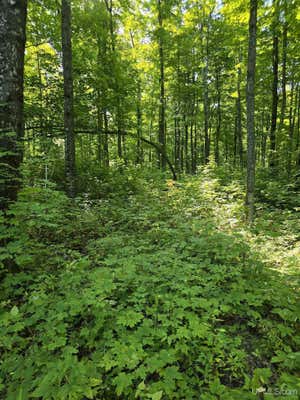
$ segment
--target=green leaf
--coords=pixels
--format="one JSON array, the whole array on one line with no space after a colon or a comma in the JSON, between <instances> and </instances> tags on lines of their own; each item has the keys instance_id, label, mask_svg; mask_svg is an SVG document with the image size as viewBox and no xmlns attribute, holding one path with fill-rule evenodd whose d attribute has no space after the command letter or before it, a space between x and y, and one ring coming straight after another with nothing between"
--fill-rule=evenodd
<instances>
[{"instance_id":1,"label":"green leaf","mask_svg":"<svg viewBox=\"0 0 300 400\"><path fill-rule=\"evenodd\" d=\"M17 306L13 306L10 312L11 315L15 317L19 314L19 310Z\"/></svg>"},{"instance_id":2,"label":"green leaf","mask_svg":"<svg viewBox=\"0 0 300 400\"><path fill-rule=\"evenodd\" d=\"M126 392L126 389L131 385L132 381L133 378L130 375L123 372L121 372L113 381L116 386L116 392L118 396Z\"/></svg>"},{"instance_id":3,"label":"green leaf","mask_svg":"<svg viewBox=\"0 0 300 400\"><path fill-rule=\"evenodd\" d=\"M160 391L156 392L154 394L150 394L148 395L151 400L161 400L161 399L163 395L163 391Z\"/></svg>"}]
</instances>

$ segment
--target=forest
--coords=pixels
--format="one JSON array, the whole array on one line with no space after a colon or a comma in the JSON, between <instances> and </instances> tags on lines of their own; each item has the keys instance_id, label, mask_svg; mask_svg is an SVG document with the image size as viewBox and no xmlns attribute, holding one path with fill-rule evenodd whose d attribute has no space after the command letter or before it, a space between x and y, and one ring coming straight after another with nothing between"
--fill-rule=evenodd
<instances>
[{"instance_id":1,"label":"forest","mask_svg":"<svg viewBox=\"0 0 300 400\"><path fill-rule=\"evenodd\" d=\"M7 400L252 400L298 400L300 396L300 219L300 0L0 0L0 399Z\"/></svg>"}]
</instances>

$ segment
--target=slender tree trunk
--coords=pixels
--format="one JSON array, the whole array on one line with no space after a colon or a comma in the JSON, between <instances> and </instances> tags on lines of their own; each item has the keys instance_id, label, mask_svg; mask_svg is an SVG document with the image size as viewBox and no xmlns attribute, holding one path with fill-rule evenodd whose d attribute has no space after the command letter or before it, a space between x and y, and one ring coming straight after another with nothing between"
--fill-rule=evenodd
<instances>
[{"instance_id":1,"label":"slender tree trunk","mask_svg":"<svg viewBox=\"0 0 300 400\"><path fill-rule=\"evenodd\" d=\"M67 188L67 192L70 197L74 197L76 193L76 180L75 157L75 148L74 125L73 98L73 86L72 63L71 27L71 7L70 0L62 0L61 24L62 36L63 71L64 81L64 120L65 142L65 168Z\"/></svg>"},{"instance_id":2,"label":"slender tree trunk","mask_svg":"<svg viewBox=\"0 0 300 400\"><path fill-rule=\"evenodd\" d=\"M174 119L174 154L175 162L174 162L176 173L182 170L181 166L182 162L181 157L182 153L181 148L182 143L181 134L181 120L180 116L181 104L181 85L180 76L181 78L180 69L180 65L181 61L180 54L180 38L176 42L176 56L177 63L176 68L176 72L177 98Z\"/></svg>"},{"instance_id":3,"label":"slender tree trunk","mask_svg":"<svg viewBox=\"0 0 300 400\"><path fill-rule=\"evenodd\" d=\"M273 74L272 97L272 115L271 119L270 140L270 149L269 164L270 168L274 168L276 164L276 131L277 119L278 97L278 38L276 30L277 28L277 19L276 0L274 0L275 12L273 31Z\"/></svg>"},{"instance_id":4,"label":"slender tree trunk","mask_svg":"<svg viewBox=\"0 0 300 400\"><path fill-rule=\"evenodd\" d=\"M151 108L150 120L149 127L149 141L152 141L152 137L153 123L153 109ZM153 156L151 148L150 147L149 154L149 163L152 163L152 157L153 159L152 155Z\"/></svg>"},{"instance_id":5,"label":"slender tree trunk","mask_svg":"<svg viewBox=\"0 0 300 400\"><path fill-rule=\"evenodd\" d=\"M293 149L294 129L295 120L294 111L294 85L295 87L294 80L293 80L291 84L290 102L289 115L289 130L288 147L287 164L287 168L288 176L290 176L291 172L292 161L293 153ZM296 101L297 103L297 98Z\"/></svg>"},{"instance_id":6,"label":"slender tree trunk","mask_svg":"<svg viewBox=\"0 0 300 400\"><path fill-rule=\"evenodd\" d=\"M194 158L193 173L195 173L197 172L198 160L198 140L197 135L198 137L197 121L195 121L194 130Z\"/></svg>"},{"instance_id":7,"label":"slender tree trunk","mask_svg":"<svg viewBox=\"0 0 300 400\"><path fill-rule=\"evenodd\" d=\"M233 153L234 158L233 163L235 168L236 164L237 158L237 115L235 118L234 135L234 155Z\"/></svg>"},{"instance_id":8,"label":"slender tree trunk","mask_svg":"<svg viewBox=\"0 0 300 400\"><path fill-rule=\"evenodd\" d=\"M246 96L247 104L247 187L246 196L247 218L250 224L254 219L255 193L255 122L254 118L255 104L255 80L256 58L256 40L257 18L257 0L250 0L249 36L248 55L247 80L247 92Z\"/></svg>"},{"instance_id":9,"label":"slender tree trunk","mask_svg":"<svg viewBox=\"0 0 300 400\"><path fill-rule=\"evenodd\" d=\"M39 98L39 108L40 106L39 112L39 116L40 132L42 135L43 136L45 134L43 124L44 126L44 119L43 112L42 112L44 104L43 97L43 90L42 75L40 61L39 52L37 52L37 62L38 78L39 84L38 82Z\"/></svg>"},{"instance_id":10,"label":"slender tree trunk","mask_svg":"<svg viewBox=\"0 0 300 400\"><path fill-rule=\"evenodd\" d=\"M136 163L139 164L143 162L143 153L141 137L142 135L142 116L141 97L142 99L141 82L139 78L137 80L137 88L136 109L136 117L137 121L136 125L137 137L136 160ZM133 32L130 30L131 45L133 50L135 48L134 37ZM138 74L138 71L136 71L136 74ZM125 135L124 138L125 140Z\"/></svg>"},{"instance_id":11,"label":"slender tree trunk","mask_svg":"<svg viewBox=\"0 0 300 400\"><path fill-rule=\"evenodd\" d=\"M184 116L184 122L185 136L184 147L185 165L185 169L186 173L189 173L190 171L189 157L188 150L188 130L188 123L186 119L186 116Z\"/></svg>"},{"instance_id":12,"label":"slender tree trunk","mask_svg":"<svg viewBox=\"0 0 300 400\"><path fill-rule=\"evenodd\" d=\"M174 165L176 170L178 171L177 165L178 159L179 157L177 156L178 150L178 143L177 126L177 114L175 109L175 114L173 119L174 121Z\"/></svg>"},{"instance_id":13,"label":"slender tree trunk","mask_svg":"<svg viewBox=\"0 0 300 400\"><path fill-rule=\"evenodd\" d=\"M137 88L137 108L136 112L137 120L137 163L142 163L143 159L142 148L141 142L142 130L142 118L141 99L141 85L140 81L138 81Z\"/></svg>"},{"instance_id":14,"label":"slender tree trunk","mask_svg":"<svg viewBox=\"0 0 300 400\"><path fill-rule=\"evenodd\" d=\"M262 117L261 142L261 164L264 169L266 165L266 147L267 137L267 133L265 130L265 125L266 127L265 120L265 113L263 110Z\"/></svg>"},{"instance_id":15,"label":"slender tree trunk","mask_svg":"<svg viewBox=\"0 0 300 400\"><path fill-rule=\"evenodd\" d=\"M180 154L180 168L182 172L184 171L185 153L185 141L186 143L185 136L183 130L185 127L184 118L183 116L183 120L179 121L181 122L180 127L181 125L180 131L182 132L181 137Z\"/></svg>"},{"instance_id":16,"label":"slender tree trunk","mask_svg":"<svg viewBox=\"0 0 300 400\"><path fill-rule=\"evenodd\" d=\"M282 91L282 100L281 107L280 120L279 131L282 131L284 124L285 113L286 105L286 72L287 52L287 36L288 26L286 21L283 26L283 30L282 57L282 79L281 83Z\"/></svg>"},{"instance_id":17,"label":"slender tree trunk","mask_svg":"<svg viewBox=\"0 0 300 400\"><path fill-rule=\"evenodd\" d=\"M108 128L108 119L107 112L108 111L104 110L104 131L105 131L103 148L104 152L104 157L105 167L108 168L109 168L109 150L108 135L109 137Z\"/></svg>"},{"instance_id":18,"label":"slender tree trunk","mask_svg":"<svg viewBox=\"0 0 300 400\"><path fill-rule=\"evenodd\" d=\"M205 163L209 163L210 149L209 125L209 104L208 83L208 79L209 57L209 37L208 39L209 31L209 27L207 27L206 46L205 66L204 68L203 75L204 97L204 127L205 139L204 137L205 143Z\"/></svg>"},{"instance_id":19,"label":"slender tree trunk","mask_svg":"<svg viewBox=\"0 0 300 400\"><path fill-rule=\"evenodd\" d=\"M224 142L225 158L226 162L228 161L229 145L228 131L226 129L224 132Z\"/></svg>"},{"instance_id":20,"label":"slender tree trunk","mask_svg":"<svg viewBox=\"0 0 300 400\"><path fill-rule=\"evenodd\" d=\"M0 177L1 181L0 188L0 209L7 209L11 201L15 201L17 197L17 193L21 182L19 170L23 155L22 147L20 141L24 135L23 106L23 87L24 65L25 33L26 22L27 0L12 1L8 0L0 0L0 152Z\"/></svg>"},{"instance_id":21,"label":"slender tree trunk","mask_svg":"<svg viewBox=\"0 0 300 400\"><path fill-rule=\"evenodd\" d=\"M237 115L237 137L238 149L240 165L241 169L243 166L243 145L242 124L242 117L241 96L241 87L240 89L241 83L241 69L239 66L237 76L237 94L238 96L236 101Z\"/></svg>"},{"instance_id":22,"label":"slender tree trunk","mask_svg":"<svg viewBox=\"0 0 300 400\"><path fill-rule=\"evenodd\" d=\"M116 59L117 53L116 55L115 36L114 28L113 13L113 0L105 0L105 4L109 15L109 26L111 43L112 59L112 67L114 79L114 90L116 98L116 113L117 135L117 149L119 158L123 158L123 154L122 141L124 137L122 139L122 116L120 100L120 89L119 82L116 69Z\"/></svg>"},{"instance_id":23,"label":"slender tree trunk","mask_svg":"<svg viewBox=\"0 0 300 400\"><path fill-rule=\"evenodd\" d=\"M97 106L96 104L97 112L97 129L98 133L97 138L97 160L100 164L101 166L103 159L103 151L102 153L103 145L103 120L101 111L101 107L100 92L101 91L97 90Z\"/></svg>"},{"instance_id":24,"label":"slender tree trunk","mask_svg":"<svg viewBox=\"0 0 300 400\"><path fill-rule=\"evenodd\" d=\"M298 167L299 169L300 165L300 85L298 85L298 103L296 104L297 112L296 110L297 116L296 135L296 168Z\"/></svg>"},{"instance_id":25,"label":"slender tree trunk","mask_svg":"<svg viewBox=\"0 0 300 400\"><path fill-rule=\"evenodd\" d=\"M220 72L219 68L217 68L216 75L216 81L217 101L217 122L215 138L215 161L218 166L220 163L219 145L221 128L221 116L222 118L221 109L221 97L220 76Z\"/></svg>"},{"instance_id":26,"label":"slender tree trunk","mask_svg":"<svg viewBox=\"0 0 300 400\"><path fill-rule=\"evenodd\" d=\"M191 121L190 128L190 147L191 161L191 165L190 170L191 168L191 173L195 173L195 158L194 143L193 126L193 121Z\"/></svg>"},{"instance_id":27,"label":"slender tree trunk","mask_svg":"<svg viewBox=\"0 0 300 400\"><path fill-rule=\"evenodd\" d=\"M163 18L161 0L158 0L158 14L159 36L159 61L160 75L159 82L160 86L159 119L159 142L161 146L163 153L166 153L166 133L165 129L166 125L165 116L165 84L164 61L164 45L163 32L164 34L163 27ZM163 158L160 152L159 157L159 163L161 168L164 169L166 168L166 161L164 157Z\"/></svg>"},{"instance_id":28,"label":"slender tree trunk","mask_svg":"<svg viewBox=\"0 0 300 400\"><path fill-rule=\"evenodd\" d=\"M117 142L118 156L119 158L123 158L122 140L122 128L121 117L119 111L119 106L117 106ZM117 95L118 97L118 94Z\"/></svg>"},{"instance_id":29,"label":"slender tree trunk","mask_svg":"<svg viewBox=\"0 0 300 400\"><path fill-rule=\"evenodd\" d=\"M175 168L177 172L180 171L181 167L181 161L180 159L181 155L181 150L180 152L181 147L181 143L180 126L180 120L178 116L178 110L175 111L176 115L174 117L174 153L175 163L174 161Z\"/></svg>"}]
</instances>

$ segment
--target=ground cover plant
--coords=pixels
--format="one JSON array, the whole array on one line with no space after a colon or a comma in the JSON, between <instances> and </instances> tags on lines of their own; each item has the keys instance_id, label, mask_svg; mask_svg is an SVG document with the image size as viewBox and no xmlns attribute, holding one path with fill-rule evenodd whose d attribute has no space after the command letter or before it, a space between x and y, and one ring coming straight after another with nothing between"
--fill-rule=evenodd
<instances>
[{"instance_id":1,"label":"ground cover plant","mask_svg":"<svg viewBox=\"0 0 300 400\"><path fill-rule=\"evenodd\" d=\"M297 290L299 279L299 227L295 211L279 218L277 206L261 206L256 224L250 229L243 220L243 189L237 181L226 182L209 168L197 176L177 183L170 180L151 181L140 177L135 192L120 198L109 193L100 200L78 199L74 202L53 188L36 187L23 189L18 200L10 211L9 241L0 259L14 259L16 271L2 271L4 276L1 286L1 398L9 399L135 399L254 399L257 389L269 390L268 398L299 398L299 301Z\"/></svg>"}]
</instances>

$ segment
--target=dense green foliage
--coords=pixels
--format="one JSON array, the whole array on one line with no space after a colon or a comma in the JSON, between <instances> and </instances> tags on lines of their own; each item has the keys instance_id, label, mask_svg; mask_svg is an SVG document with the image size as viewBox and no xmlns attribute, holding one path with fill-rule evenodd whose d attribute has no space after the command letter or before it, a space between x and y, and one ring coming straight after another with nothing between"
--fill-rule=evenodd
<instances>
[{"instance_id":1,"label":"dense green foliage","mask_svg":"<svg viewBox=\"0 0 300 400\"><path fill-rule=\"evenodd\" d=\"M22 400L34 398L49 400L104 399L204 399L254 399L258 388L269 388L268 399L297 399L300 388L297 373L300 367L299 302L296 289L299 281L299 227L297 219L300 203L295 186L279 184L271 180L265 185L265 174L258 178L259 196L258 219L250 230L243 221L243 190L237 177L228 179L229 171L224 169L215 172L207 168L198 176L176 183L163 180L157 172L147 173L124 167L93 187L94 195L71 201L47 182L24 188L17 202L11 207L9 226L0 234L10 238L2 252L0 367L0 397L7 400ZM6 270L11 263L13 270Z\"/></svg>"},{"instance_id":2,"label":"dense green foliage","mask_svg":"<svg viewBox=\"0 0 300 400\"><path fill-rule=\"evenodd\" d=\"M136 163L155 166L157 162L156 149L138 140L139 135L159 143L160 101L160 82L164 80L165 131L166 151L178 172L193 172L209 158L220 164L228 162L243 167L246 163L246 89L249 1L243 0L177 0L133 0L126 2L118 0L72 0L74 105L77 158L80 167L83 159L90 164L94 159L103 167L122 160L130 164ZM256 136L257 164L267 168L273 155L279 171L285 171L290 174L300 169L300 132L299 107L300 101L299 48L300 16L296 0L259 0L257 33ZM57 159L62 159L64 151L57 151L59 138L63 138L63 78L61 68L60 12L57 2L52 0L42 0L38 2L29 2L25 72L25 87L26 157L30 159L43 154L47 162L49 149L53 149ZM271 148L270 132L272 121L273 84L274 74L271 61L274 57L273 36L278 40L277 58L279 58L277 87L276 148ZM163 47L163 60L159 61L159 45ZM160 27L158 19L159 11L162 19Z\"/></svg>"},{"instance_id":3,"label":"dense green foliage","mask_svg":"<svg viewBox=\"0 0 300 400\"><path fill-rule=\"evenodd\" d=\"M0 206L0 334L0 399L7 400L174 400L195 400L300 399L299 269L300 265L300 96L299 53L300 15L296 0L57 0L20 1L2 0L0 4Z\"/></svg>"}]
</instances>

